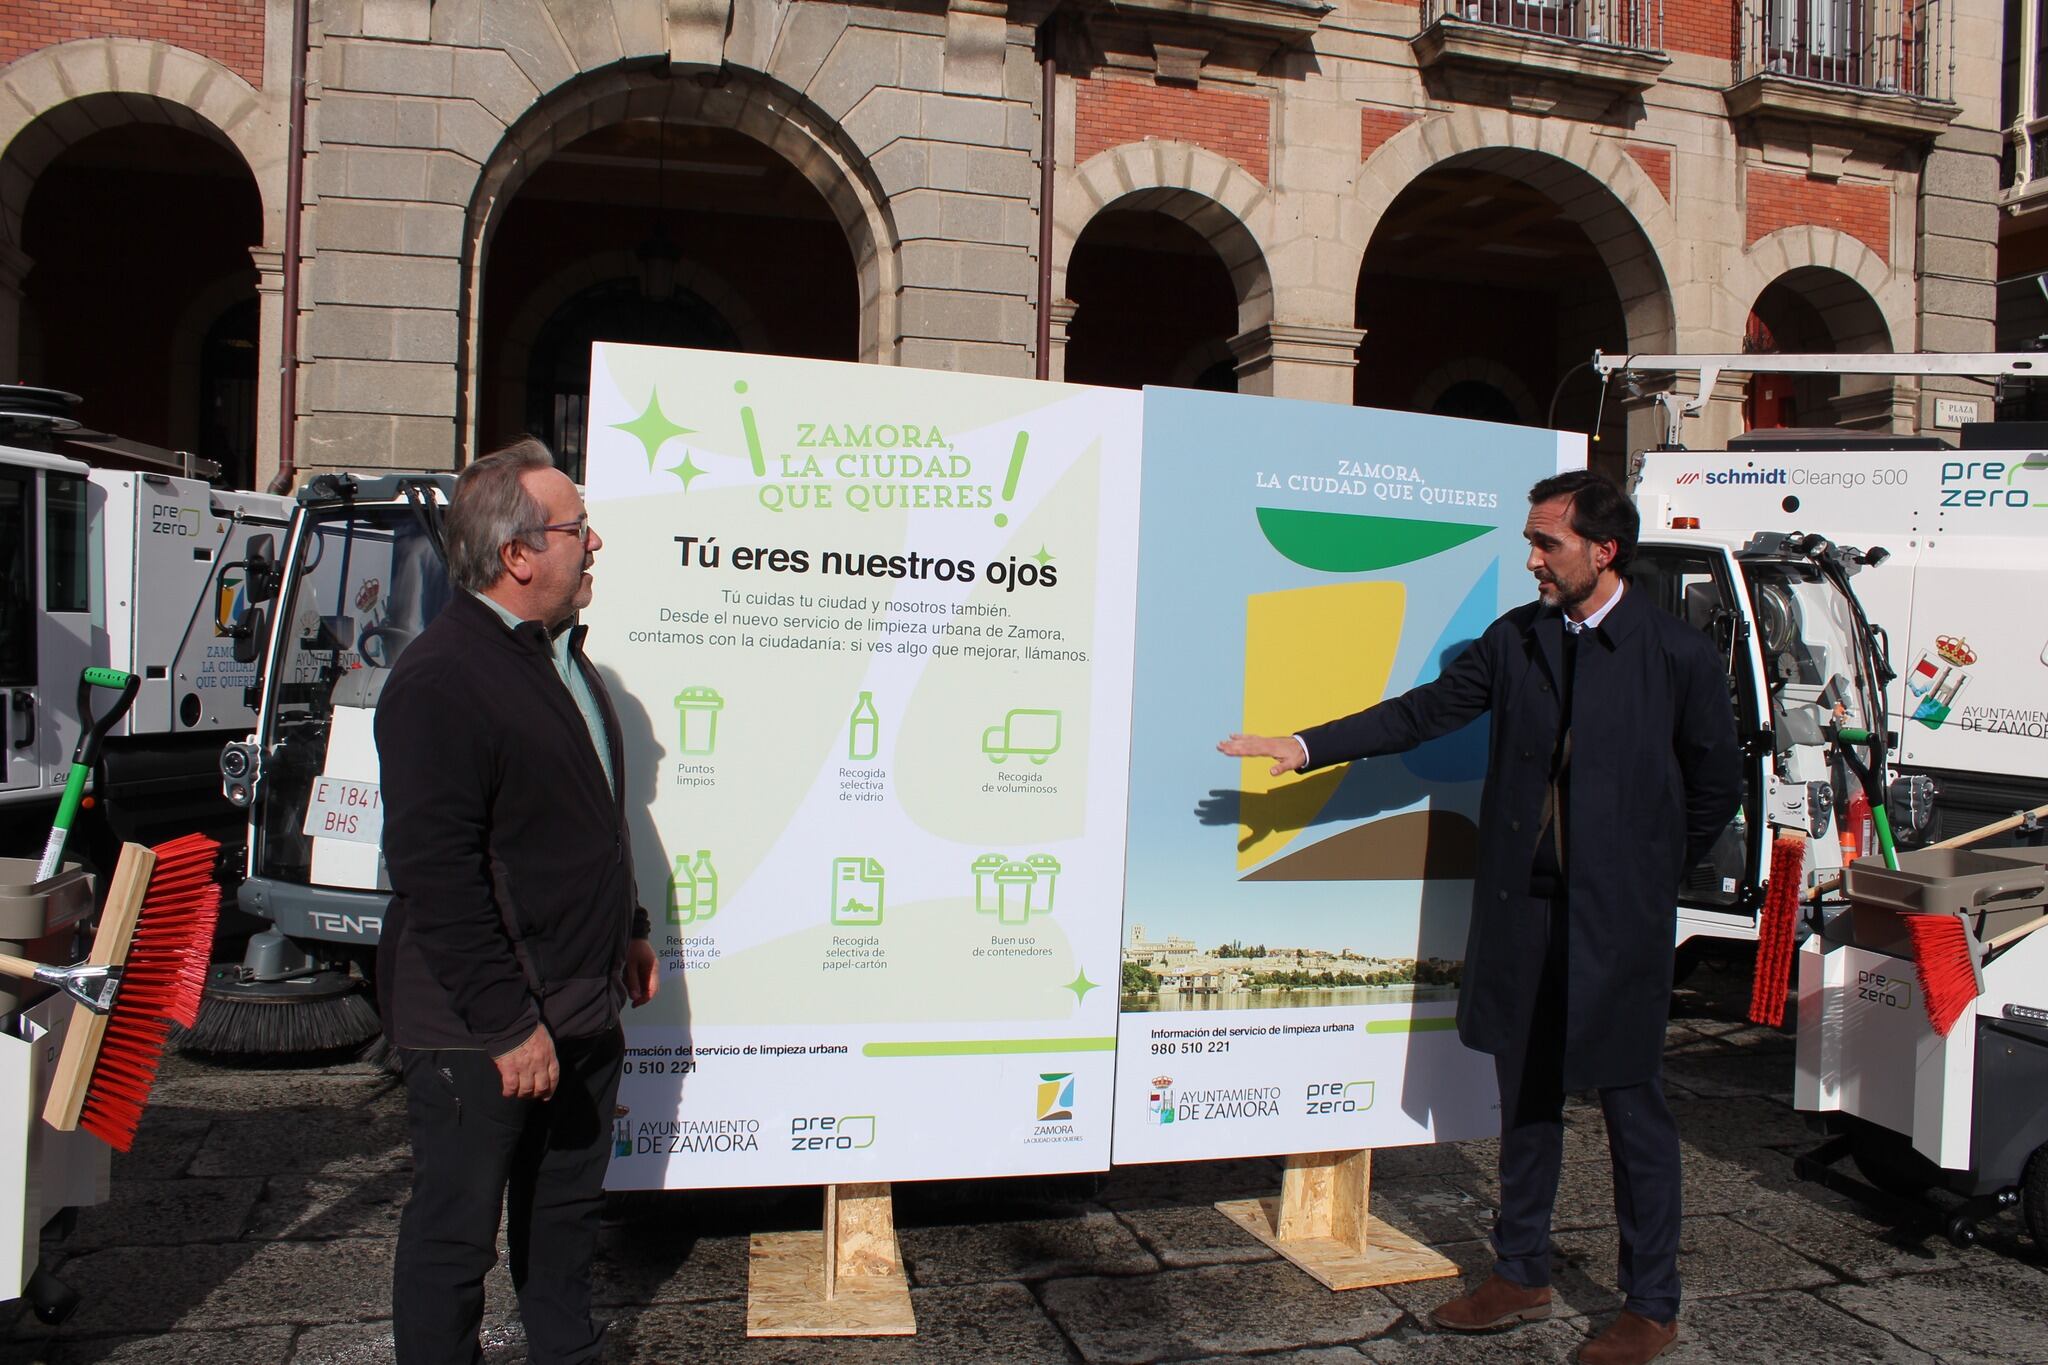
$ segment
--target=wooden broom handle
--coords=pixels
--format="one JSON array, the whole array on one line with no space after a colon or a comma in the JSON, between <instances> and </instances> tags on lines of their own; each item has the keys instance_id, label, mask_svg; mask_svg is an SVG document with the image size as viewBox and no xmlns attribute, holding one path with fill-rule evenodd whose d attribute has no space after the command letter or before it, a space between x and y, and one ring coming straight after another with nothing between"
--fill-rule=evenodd
<instances>
[{"instance_id":1,"label":"wooden broom handle","mask_svg":"<svg viewBox=\"0 0 2048 1365\"><path fill-rule=\"evenodd\" d=\"M74 1131L77 1127L109 1017L93 1013L82 1004L75 1004L44 1108L44 1120L59 1131ZM153 849L131 843L123 844L87 963L98 965L124 964L156 861Z\"/></svg>"},{"instance_id":2,"label":"wooden broom handle","mask_svg":"<svg viewBox=\"0 0 2048 1365\"><path fill-rule=\"evenodd\" d=\"M34 979L36 973L43 964L19 957L0 953L0 973L26 979Z\"/></svg>"}]
</instances>

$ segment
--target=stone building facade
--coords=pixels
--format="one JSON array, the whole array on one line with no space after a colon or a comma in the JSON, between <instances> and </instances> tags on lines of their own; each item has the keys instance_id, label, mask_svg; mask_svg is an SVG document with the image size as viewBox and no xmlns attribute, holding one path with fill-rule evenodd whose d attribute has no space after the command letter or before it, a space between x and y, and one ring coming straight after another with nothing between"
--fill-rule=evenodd
<instances>
[{"instance_id":1,"label":"stone building facade","mask_svg":"<svg viewBox=\"0 0 2048 1365\"><path fill-rule=\"evenodd\" d=\"M164 445L221 449L247 481L332 467L443 468L524 429L576 446L590 339L616 338L1095 382L1184 384L1594 429L1610 460L1654 431L1646 394L1598 391L1578 362L1606 351L1985 350L1994 345L2000 191L2002 11L1986 0L885 0L162 0L81 8L0 0L0 355L15 375L85 393L87 418ZM1964 381L1749 384L1726 378L1688 439L1704 444L1752 424L1927 426L1934 394L1986 394ZM296 126L304 149L297 197L289 173Z\"/></svg>"}]
</instances>

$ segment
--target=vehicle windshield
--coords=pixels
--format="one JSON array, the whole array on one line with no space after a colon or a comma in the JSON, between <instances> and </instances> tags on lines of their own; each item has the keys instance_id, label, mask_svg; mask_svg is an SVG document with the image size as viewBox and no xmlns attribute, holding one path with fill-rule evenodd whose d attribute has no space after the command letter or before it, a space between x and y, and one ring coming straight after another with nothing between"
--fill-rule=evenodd
<instances>
[{"instance_id":1,"label":"vehicle windshield","mask_svg":"<svg viewBox=\"0 0 2048 1365\"><path fill-rule=\"evenodd\" d=\"M1752 558L1745 565L1772 706L1772 727L1783 730L1790 714L1796 729L1803 709L1808 719L1825 720L1836 704L1844 706L1843 724L1860 728L1881 728L1884 715L1873 710L1858 649L1856 627L1849 600L1811 562Z\"/></svg>"},{"instance_id":2,"label":"vehicle windshield","mask_svg":"<svg viewBox=\"0 0 2048 1365\"><path fill-rule=\"evenodd\" d=\"M294 547L275 629L280 635L267 685L264 784L255 872L280 879L362 889L388 889L376 839L316 833L307 821L317 779L325 777L351 784L344 793L374 790L379 776L371 721L385 678L405 648L443 608L453 590L420 514L406 503L310 512Z\"/></svg>"}]
</instances>

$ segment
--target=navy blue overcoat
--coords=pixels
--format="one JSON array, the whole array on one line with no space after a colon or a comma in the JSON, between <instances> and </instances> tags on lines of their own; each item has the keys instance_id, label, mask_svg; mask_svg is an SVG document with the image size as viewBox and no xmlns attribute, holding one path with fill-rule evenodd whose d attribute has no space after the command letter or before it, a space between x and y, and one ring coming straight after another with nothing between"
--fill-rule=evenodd
<instances>
[{"instance_id":1,"label":"navy blue overcoat","mask_svg":"<svg viewBox=\"0 0 2048 1365\"><path fill-rule=\"evenodd\" d=\"M1644 592L1625 591L1605 619L1579 641L1574 679L1566 854L1568 957L1564 1075L1568 1090L1637 1084L1658 1073L1672 982L1677 888L1682 878L1731 819L1742 797L1742 775L1726 669L1708 635L1659 608ZM1529 897L1532 864L1562 718L1558 683L1564 660L1561 611L1532 603L1506 612L1432 681L1351 716L1302 732L1312 768L1406 750L1491 713L1493 721L1480 818L1480 849L1458 1012L1460 1038L1477 1051L1512 1056L1522 1050L1543 965L1543 909Z\"/></svg>"}]
</instances>

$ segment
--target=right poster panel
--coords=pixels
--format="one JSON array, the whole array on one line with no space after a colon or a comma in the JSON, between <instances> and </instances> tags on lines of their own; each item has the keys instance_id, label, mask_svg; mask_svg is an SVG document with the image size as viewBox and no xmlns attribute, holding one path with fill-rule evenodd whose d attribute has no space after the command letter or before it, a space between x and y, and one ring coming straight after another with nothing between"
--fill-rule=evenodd
<instances>
[{"instance_id":1,"label":"right poster panel","mask_svg":"<svg viewBox=\"0 0 2048 1365\"><path fill-rule=\"evenodd\" d=\"M1120 1163L1382 1147L1467 1138L1499 1131L1492 1062L1460 1045L1454 1028L1489 737L1486 720L1416 750L1302 776L1270 777L1268 762L1225 759L1214 747L1229 732L1291 734L1426 682L1501 612L1534 596L1521 534L1533 482L1585 462L1583 438L1541 430L1308 402L1148 388L1114 1153Z\"/></svg>"}]
</instances>

